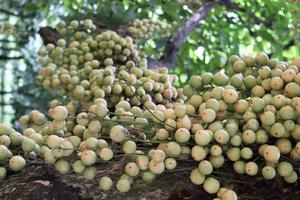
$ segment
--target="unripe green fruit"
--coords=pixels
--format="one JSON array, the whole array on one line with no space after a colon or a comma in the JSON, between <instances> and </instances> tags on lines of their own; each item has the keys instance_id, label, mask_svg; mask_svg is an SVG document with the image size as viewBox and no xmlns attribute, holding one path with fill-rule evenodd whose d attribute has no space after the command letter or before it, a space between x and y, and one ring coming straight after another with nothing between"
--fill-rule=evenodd
<instances>
[{"instance_id":1,"label":"unripe green fruit","mask_svg":"<svg viewBox=\"0 0 300 200\"><path fill-rule=\"evenodd\" d=\"M250 106L254 112L261 112L264 108L265 107L265 103L263 99L258 97L252 97L250 101Z\"/></svg>"},{"instance_id":2,"label":"unripe green fruit","mask_svg":"<svg viewBox=\"0 0 300 200\"><path fill-rule=\"evenodd\" d=\"M190 179L193 184L197 185L201 185L203 184L205 180L205 176L202 174L201 173L197 167L195 170L194 168L190 174Z\"/></svg>"},{"instance_id":3,"label":"unripe green fruit","mask_svg":"<svg viewBox=\"0 0 300 200\"><path fill-rule=\"evenodd\" d=\"M138 175L140 171L140 170L137 164L133 162L128 162L130 163L126 164L125 169L126 174L132 177L134 177Z\"/></svg>"},{"instance_id":4,"label":"unripe green fruit","mask_svg":"<svg viewBox=\"0 0 300 200\"><path fill-rule=\"evenodd\" d=\"M268 145L268 147L267 145L263 151L263 157L264 157L266 161L271 162L277 162L279 160L280 156L280 152L278 148L279 147L277 147L273 145Z\"/></svg>"},{"instance_id":5,"label":"unripe green fruit","mask_svg":"<svg viewBox=\"0 0 300 200\"><path fill-rule=\"evenodd\" d=\"M75 161L72 165L72 168L74 172L80 174L78 173L83 173L83 171L84 171L86 167L85 166L82 162L81 160L79 160Z\"/></svg>"},{"instance_id":6,"label":"unripe green fruit","mask_svg":"<svg viewBox=\"0 0 300 200\"><path fill-rule=\"evenodd\" d=\"M202 85L202 81L201 77L197 75L193 75L193 77L192 75L189 81L189 84L195 89L197 89L201 87Z\"/></svg>"},{"instance_id":7,"label":"unripe green fruit","mask_svg":"<svg viewBox=\"0 0 300 200\"><path fill-rule=\"evenodd\" d=\"M212 109L208 108L208 109L203 110L201 114L201 117L204 122L209 123L215 120L216 116L216 112Z\"/></svg>"},{"instance_id":8,"label":"unripe green fruit","mask_svg":"<svg viewBox=\"0 0 300 200\"><path fill-rule=\"evenodd\" d=\"M191 156L192 156L194 160L199 161L204 160L207 155L207 153L203 147L196 145L192 148L191 152Z\"/></svg>"},{"instance_id":9,"label":"unripe green fruit","mask_svg":"<svg viewBox=\"0 0 300 200\"><path fill-rule=\"evenodd\" d=\"M143 171L141 176L143 181L147 182L148 183L152 182L154 179L156 175L149 171L145 171L144 173Z\"/></svg>"},{"instance_id":10,"label":"unripe green fruit","mask_svg":"<svg viewBox=\"0 0 300 200\"><path fill-rule=\"evenodd\" d=\"M259 127L259 122L255 119L251 119L247 121L246 125L248 129L255 131L257 131Z\"/></svg>"},{"instance_id":11,"label":"unripe green fruit","mask_svg":"<svg viewBox=\"0 0 300 200\"><path fill-rule=\"evenodd\" d=\"M263 112L260 118L262 123L265 125L269 126L274 124L276 120L276 117L274 113L270 111L265 111L267 112Z\"/></svg>"},{"instance_id":12,"label":"unripe green fruit","mask_svg":"<svg viewBox=\"0 0 300 200\"><path fill-rule=\"evenodd\" d=\"M46 162L53 165L54 163L55 165L56 159L53 155L51 150L47 150L44 154L44 158Z\"/></svg>"},{"instance_id":13,"label":"unripe green fruit","mask_svg":"<svg viewBox=\"0 0 300 200\"><path fill-rule=\"evenodd\" d=\"M219 130L214 133L214 137L217 142L221 144L226 144L228 143L230 139L230 135L224 130Z\"/></svg>"},{"instance_id":14,"label":"unripe green fruit","mask_svg":"<svg viewBox=\"0 0 300 200\"><path fill-rule=\"evenodd\" d=\"M0 138L0 144L7 146L7 147L10 146L11 142L10 137L6 135L1 135Z\"/></svg>"},{"instance_id":15,"label":"unripe green fruit","mask_svg":"<svg viewBox=\"0 0 300 200\"><path fill-rule=\"evenodd\" d=\"M168 158L164 161L166 169L171 170L175 169L177 165L177 163L175 159L173 158Z\"/></svg>"},{"instance_id":16,"label":"unripe green fruit","mask_svg":"<svg viewBox=\"0 0 300 200\"><path fill-rule=\"evenodd\" d=\"M214 178L210 177L206 179L203 184L204 190L210 194L214 194L218 192L220 188L220 184L218 180Z\"/></svg>"},{"instance_id":17,"label":"unripe green fruit","mask_svg":"<svg viewBox=\"0 0 300 200\"><path fill-rule=\"evenodd\" d=\"M138 157L137 155L136 162L137 164L141 170L146 170L148 169L149 161L149 157L144 155L139 155Z\"/></svg>"},{"instance_id":18,"label":"unripe green fruit","mask_svg":"<svg viewBox=\"0 0 300 200\"><path fill-rule=\"evenodd\" d=\"M190 133L188 129L184 128L180 128L176 130L175 134L175 138L178 143L185 143L189 141L190 137Z\"/></svg>"},{"instance_id":19,"label":"unripe green fruit","mask_svg":"<svg viewBox=\"0 0 300 200\"><path fill-rule=\"evenodd\" d=\"M99 186L101 190L108 191L112 188L113 183L111 179L109 177L105 176L103 178L102 176L99 180Z\"/></svg>"},{"instance_id":20,"label":"unripe green fruit","mask_svg":"<svg viewBox=\"0 0 300 200\"><path fill-rule=\"evenodd\" d=\"M177 105L175 108L175 113L177 117L182 117L186 115L186 106L184 105Z\"/></svg>"},{"instance_id":21,"label":"unripe green fruit","mask_svg":"<svg viewBox=\"0 0 300 200\"><path fill-rule=\"evenodd\" d=\"M246 63L242 60L238 60L234 62L233 66L233 70L238 73L240 72L244 72L246 69Z\"/></svg>"},{"instance_id":22,"label":"unripe green fruit","mask_svg":"<svg viewBox=\"0 0 300 200\"><path fill-rule=\"evenodd\" d=\"M263 65L267 65L268 61L269 63L269 58L267 54L263 52L258 53L255 57L255 60L258 65L263 66Z\"/></svg>"},{"instance_id":23,"label":"unripe green fruit","mask_svg":"<svg viewBox=\"0 0 300 200\"><path fill-rule=\"evenodd\" d=\"M236 173L241 174L245 174L245 165L246 165L244 161L240 160L233 163L233 168Z\"/></svg>"},{"instance_id":24,"label":"unripe green fruit","mask_svg":"<svg viewBox=\"0 0 300 200\"><path fill-rule=\"evenodd\" d=\"M9 137L10 137L10 139L12 146L20 146L22 143L24 139L24 137L18 132L12 132Z\"/></svg>"},{"instance_id":25,"label":"unripe green fruit","mask_svg":"<svg viewBox=\"0 0 300 200\"><path fill-rule=\"evenodd\" d=\"M238 199L237 195L234 191L230 190L226 190L221 196L221 200L237 200Z\"/></svg>"},{"instance_id":26,"label":"unripe green fruit","mask_svg":"<svg viewBox=\"0 0 300 200\"><path fill-rule=\"evenodd\" d=\"M207 85L211 83L213 79L213 74L209 72L206 72L202 74L201 79L202 79L202 83L203 85Z\"/></svg>"},{"instance_id":27,"label":"unripe green fruit","mask_svg":"<svg viewBox=\"0 0 300 200\"><path fill-rule=\"evenodd\" d=\"M174 142L169 142L168 144L167 142L166 151L167 155L173 156L177 156L180 155L181 149L180 145L178 143Z\"/></svg>"},{"instance_id":28,"label":"unripe green fruit","mask_svg":"<svg viewBox=\"0 0 300 200\"><path fill-rule=\"evenodd\" d=\"M166 156L165 152L160 149L158 149L154 150L151 154L151 159L158 163L164 161L166 157Z\"/></svg>"},{"instance_id":29,"label":"unripe green fruit","mask_svg":"<svg viewBox=\"0 0 300 200\"><path fill-rule=\"evenodd\" d=\"M273 179L276 175L276 170L271 166L265 166L262 170L262 175L264 179L269 180Z\"/></svg>"},{"instance_id":30,"label":"unripe green fruit","mask_svg":"<svg viewBox=\"0 0 300 200\"><path fill-rule=\"evenodd\" d=\"M7 172L6 168L2 167L0 167L0 181L6 178Z\"/></svg>"},{"instance_id":31,"label":"unripe green fruit","mask_svg":"<svg viewBox=\"0 0 300 200\"><path fill-rule=\"evenodd\" d=\"M55 163L55 168L58 172L62 174L66 174L70 171L71 167L68 161L64 160L60 160Z\"/></svg>"},{"instance_id":32,"label":"unripe green fruit","mask_svg":"<svg viewBox=\"0 0 300 200\"><path fill-rule=\"evenodd\" d=\"M121 143L123 140L124 142L126 129L123 126L119 125L117 125L113 127L112 128L110 131L110 138L115 142Z\"/></svg>"},{"instance_id":33,"label":"unripe green fruit","mask_svg":"<svg viewBox=\"0 0 300 200\"><path fill-rule=\"evenodd\" d=\"M287 176L284 177L284 181L288 183L294 183L298 180L298 176L296 172L294 171L292 171L291 175Z\"/></svg>"},{"instance_id":34,"label":"unripe green fruit","mask_svg":"<svg viewBox=\"0 0 300 200\"><path fill-rule=\"evenodd\" d=\"M294 110L291 106L285 105L287 106L284 106L280 109L278 113L281 118L281 119L286 120L290 120L294 118L295 114Z\"/></svg>"},{"instance_id":35,"label":"unripe green fruit","mask_svg":"<svg viewBox=\"0 0 300 200\"><path fill-rule=\"evenodd\" d=\"M98 139L93 137L89 137L91 138L87 138L85 142L87 148L90 149L96 149L98 146Z\"/></svg>"},{"instance_id":36,"label":"unripe green fruit","mask_svg":"<svg viewBox=\"0 0 300 200\"><path fill-rule=\"evenodd\" d=\"M161 141L167 140L169 136L169 134L167 130L162 128L160 130L159 128L156 132L156 138Z\"/></svg>"},{"instance_id":37,"label":"unripe green fruit","mask_svg":"<svg viewBox=\"0 0 300 200\"><path fill-rule=\"evenodd\" d=\"M256 78L254 76L250 75L246 76L244 79L244 83L247 88L253 88L256 84Z\"/></svg>"},{"instance_id":38,"label":"unripe green fruit","mask_svg":"<svg viewBox=\"0 0 300 200\"><path fill-rule=\"evenodd\" d=\"M271 135L277 138L280 138L284 136L286 131L283 125L282 124L277 122L278 123L274 123L271 127L270 131Z\"/></svg>"},{"instance_id":39,"label":"unripe green fruit","mask_svg":"<svg viewBox=\"0 0 300 200\"><path fill-rule=\"evenodd\" d=\"M231 137L230 140L231 145L232 145L236 147L240 146L242 142L242 139L240 135L235 135Z\"/></svg>"},{"instance_id":40,"label":"unripe green fruit","mask_svg":"<svg viewBox=\"0 0 300 200\"><path fill-rule=\"evenodd\" d=\"M248 144L253 144L256 140L256 136L255 132L249 129L249 130L244 131L242 134L242 139L243 143Z\"/></svg>"},{"instance_id":41,"label":"unripe green fruit","mask_svg":"<svg viewBox=\"0 0 300 200\"><path fill-rule=\"evenodd\" d=\"M210 108L214 110L214 111L218 111L220 106L219 107L219 103L218 100L217 100L213 98L211 100L210 98L207 102L206 100L206 108Z\"/></svg>"},{"instance_id":42,"label":"unripe green fruit","mask_svg":"<svg viewBox=\"0 0 300 200\"><path fill-rule=\"evenodd\" d=\"M60 144L62 139L56 135L51 135L49 136L48 137L46 142L48 146L49 147L53 149L58 148L59 148Z\"/></svg>"},{"instance_id":43,"label":"unripe green fruit","mask_svg":"<svg viewBox=\"0 0 300 200\"><path fill-rule=\"evenodd\" d=\"M86 167L83 173L84 178L88 180L93 180L96 174L96 167L91 166L87 166L89 167Z\"/></svg>"},{"instance_id":44,"label":"unripe green fruit","mask_svg":"<svg viewBox=\"0 0 300 200\"><path fill-rule=\"evenodd\" d=\"M112 159L113 157L113 151L109 148L102 148L98 154L101 159L101 160L108 161Z\"/></svg>"},{"instance_id":45,"label":"unripe green fruit","mask_svg":"<svg viewBox=\"0 0 300 200\"><path fill-rule=\"evenodd\" d=\"M217 72L214 76L213 78L213 82L217 85L219 86L223 86L227 84L229 78L225 74L221 72Z\"/></svg>"},{"instance_id":46,"label":"unripe green fruit","mask_svg":"<svg viewBox=\"0 0 300 200\"><path fill-rule=\"evenodd\" d=\"M130 140L126 141L123 145L123 152L126 154L131 154L135 152L136 150L136 143L133 141Z\"/></svg>"},{"instance_id":47,"label":"unripe green fruit","mask_svg":"<svg viewBox=\"0 0 300 200\"><path fill-rule=\"evenodd\" d=\"M281 138L276 141L276 145L280 151L281 154L287 154L291 152L292 148L292 144L290 140L289 139ZM297 143L296 145L296 152L297 150ZM300 151L300 148L299 149Z\"/></svg>"},{"instance_id":48,"label":"unripe green fruit","mask_svg":"<svg viewBox=\"0 0 300 200\"><path fill-rule=\"evenodd\" d=\"M237 147L231 147L233 148L229 148L226 153L227 157L232 161L238 161L241 157L241 153L239 148Z\"/></svg>"},{"instance_id":49,"label":"unripe green fruit","mask_svg":"<svg viewBox=\"0 0 300 200\"><path fill-rule=\"evenodd\" d=\"M36 144L35 141L29 138L27 138L23 140L22 146L22 150L25 152L32 152L35 148Z\"/></svg>"},{"instance_id":50,"label":"unripe green fruit","mask_svg":"<svg viewBox=\"0 0 300 200\"><path fill-rule=\"evenodd\" d=\"M152 159L149 163L149 170L154 174L159 174L163 173L165 169L165 165L164 162L161 162L157 163L153 160Z\"/></svg>"},{"instance_id":51,"label":"unripe green fruit","mask_svg":"<svg viewBox=\"0 0 300 200\"><path fill-rule=\"evenodd\" d=\"M225 159L223 155L222 154L218 156L210 156L209 159L210 163L212 164L214 168L218 169L218 168L222 167L225 161Z\"/></svg>"},{"instance_id":52,"label":"unripe green fruit","mask_svg":"<svg viewBox=\"0 0 300 200\"><path fill-rule=\"evenodd\" d=\"M277 167L277 171L280 176L285 177L290 176L293 171L293 167L292 164L288 163L290 162L282 161L281 163L280 161Z\"/></svg>"},{"instance_id":53,"label":"unripe green fruit","mask_svg":"<svg viewBox=\"0 0 300 200\"><path fill-rule=\"evenodd\" d=\"M116 185L117 190L122 193L125 193L129 191L130 189L130 184L129 180L125 179L119 179L119 180Z\"/></svg>"},{"instance_id":54,"label":"unripe green fruit","mask_svg":"<svg viewBox=\"0 0 300 200\"><path fill-rule=\"evenodd\" d=\"M195 135L194 139L196 143L197 144L201 146L204 146L210 143L211 139L211 136L208 131L204 130L200 130L196 132Z\"/></svg>"},{"instance_id":55,"label":"unripe green fruit","mask_svg":"<svg viewBox=\"0 0 300 200\"><path fill-rule=\"evenodd\" d=\"M213 168L212 164L208 161L206 160L204 160L200 162L198 166L200 173L202 173L204 175L208 175L212 173L213 172Z\"/></svg>"},{"instance_id":56,"label":"unripe green fruit","mask_svg":"<svg viewBox=\"0 0 300 200\"><path fill-rule=\"evenodd\" d=\"M97 156L95 152L91 150L83 150L85 151L81 152L80 158L83 164L87 166L94 164L96 162Z\"/></svg>"},{"instance_id":57,"label":"unripe green fruit","mask_svg":"<svg viewBox=\"0 0 300 200\"><path fill-rule=\"evenodd\" d=\"M246 160L248 160L252 158L253 154L253 152L251 148L247 147L244 147L242 148L240 154L241 152L241 157Z\"/></svg>"},{"instance_id":58,"label":"unripe green fruit","mask_svg":"<svg viewBox=\"0 0 300 200\"><path fill-rule=\"evenodd\" d=\"M290 131L294 130L295 126L295 122L291 120L285 120L283 124L285 129L288 131Z\"/></svg>"},{"instance_id":59,"label":"unripe green fruit","mask_svg":"<svg viewBox=\"0 0 300 200\"><path fill-rule=\"evenodd\" d=\"M258 165L254 162L247 162L245 165L245 170L246 174L250 176L254 176L257 175L258 171Z\"/></svg>"},{"instance_id":60,"label":"unripe green fruit","mask_svg":"<svg viewBox=\"0 0 300 200\"><path fill-rule=\"evenodd\" d=\"M19 172L19 171L23 170L26 164L26 162L24 158L20 156L14 156L10 158L9 162L9 166L11 170L15 172Z\"/></svg>"}]
</instances>

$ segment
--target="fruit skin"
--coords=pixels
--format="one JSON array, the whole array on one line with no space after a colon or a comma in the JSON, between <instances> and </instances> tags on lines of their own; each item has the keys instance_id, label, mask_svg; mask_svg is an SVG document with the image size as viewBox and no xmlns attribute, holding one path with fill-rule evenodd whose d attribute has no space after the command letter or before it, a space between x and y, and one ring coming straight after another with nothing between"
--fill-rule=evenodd
<instances>
[{"instance_id":1,"label":"fruit skin","mask_svg":"<svg viewBox=\"0 0 300 200\"><path fill-rule=\"evenodd\" d=\"M217 193L220 187L220 185L219 181L214 178L210 177L208 178L204 181L204 182L203 186L205 191L209 193L209 194L213 194Z\"/></svg>"},{"instance_id":2,"label":"fruit skin","mask_svg":"<svg viewBox=\"0 0 300 200\"><path fill-rule=\"evenodd\" d=\"M122 193L125 193L129 191L130 189L130 182L126 179L121 179L117 182L116 186L117 190Z\"/></svg>"},{"instance_id":3,"label":"fruit skin","mask_svg":"<svg viewBox=\"0 0 300 200\"><path fill-rule=\"evenodd\" d=\"M113 184L112 180L108 177L106 175L105 177L101 177L99 181L99 186L102 190L107 191L111 189Z\"/></svg>"},{"instance_id":4,"label":"fruit skin","mask_svg":"<svg viewBox=\"0 0 300 200\"><path fill-rule=\"evenodd\" d=\"M276 171L273 167L269 166L265 166L262 170L262 175L264 179L269 180L273 179L276 175Z\"/></svg>"},{"instance_id":5,"label":"fruit skin","mask_svg":"<svg viewBox=\"0 0 300 200\"><path fill-rule=\"evenodd\" d=\"M26 164L26 162L24 158L20 156L14 156L10 158L9 162L9 166L11 170L15 172L19 172L19 171L23 170Z\"/></svg>"}]
</instances>

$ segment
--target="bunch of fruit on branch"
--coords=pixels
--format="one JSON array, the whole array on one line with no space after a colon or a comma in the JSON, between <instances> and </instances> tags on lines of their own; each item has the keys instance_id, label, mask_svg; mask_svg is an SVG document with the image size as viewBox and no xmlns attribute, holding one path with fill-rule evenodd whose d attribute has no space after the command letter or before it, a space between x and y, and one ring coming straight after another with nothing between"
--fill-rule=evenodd
<instances>
[{"instance_id":1,"label":"bunch of fruit on branch","mask_svg":"<svg viewBox=\"0 0 300 200\"><path fill-rule=\"evenodd\" d=\"M64 22L58 23L58 30L65 32L64 39L60 39L54 44L48 44L39 51L41 68L37 80L42 87L58 94L61 98L50 101L50 108L47 114L34 110L18 119L23 131L19 132L5 124L0 124L0 179L5 179L7 171L20 172L25 168L27 160L38 158L51 165L61 174L77 174L89 180L97 179L101 190L106 191L115 189L123 193L129 191L136 181L141 179L148 183L167 171L171 172L181 168L181 163L187 161L193 168L190 172L190 182L203 188L206 192L217 195L215 200L237 200L237 195L233 190L225 187L214 171L230 165L235 173L251 176L261 176L268 181L280 176L287 183L295 183L298 179L300 160L300 57L288 62L269 58L264 52L255 55L231 56L229 62L231 66L227 73L221 71L214 74L207 72L200 75L192 75L187 85L182 88L174 87L179 77L169 73L167 68L148 69L146 58L140 58L131 37L122 37L112 31L98 32L90 19L83 21L72 21L67 26ZM96 174L98 169L103 163L114 163L119 161L124 158L124 168L121 176Z\"/></svg>"}]
</instances>

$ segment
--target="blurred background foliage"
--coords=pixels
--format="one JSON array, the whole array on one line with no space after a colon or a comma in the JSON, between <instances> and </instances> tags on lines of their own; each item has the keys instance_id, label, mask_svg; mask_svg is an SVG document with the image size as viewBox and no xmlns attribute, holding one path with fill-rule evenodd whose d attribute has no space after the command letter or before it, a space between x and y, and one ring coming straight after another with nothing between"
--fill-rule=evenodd
<instances>
[{"instance_id":1,"label":"blurred background foliage","mask_svg":"<svg viewBox=\"0 0 300 200\"><path fill-rule=\"evenodd\" d=\"M90 18L96 23L99 29L107 29L116 30L121 28L126 29L134 19L153 19L173 26L169 34L164 35L158 34L139 43L139 47L150 57L156 59L160 57L169 38L176 34L177 29L181 27L189 17L193 16L203 3L201 0L48 0L0 0L0 121L5 122L11 121L15 123L16 118L32 109L37 109L46 112L49 100L56 97L52 94L43 90L35 83L35 77L39 68L37 51L43 42L38 33L39 29L46 26L54 27L60 19L67 21L75 19L83 19ZM279 59L287 60L300 55L300 4L296 3L290 4L283 0L232 0L235 6L231 7L223 5L218 6L211 11L205 20L199 22L195 29L181 46L178 55L175 66L169 70L179 75L181 84L185 83L191 74L200 74L206 71L215 72L226 67L227 59L231 54L238 54L242 55L264 51L270 55Z\"/></svg>"}]
</instances>

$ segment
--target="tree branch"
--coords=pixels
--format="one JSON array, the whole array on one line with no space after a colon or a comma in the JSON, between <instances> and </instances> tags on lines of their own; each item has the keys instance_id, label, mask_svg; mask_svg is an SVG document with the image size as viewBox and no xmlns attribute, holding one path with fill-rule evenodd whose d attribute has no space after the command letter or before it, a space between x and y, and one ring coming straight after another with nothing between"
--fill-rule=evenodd
<instances>
[{"instance_id":1,"label":"tree branch","mask_svg":"<svg viewBox=\"0 0 300 200\"><path fill-rule=\"evenodd\" d=\"M163 56L161 57L159 61L155 60L150 60L149 62L149 66L153 68L163 66L168 68L172 68L176 61L176 58L180 47L182 43L186 40L189 35L195 28L198 24L200 20L203 20L212 9L220 4L221 4L222 0L217 0L219 1L210 1L206 2L195 12L193 16L190 17L178 31L166 44Z\"/></svg>"}]
</instances>

